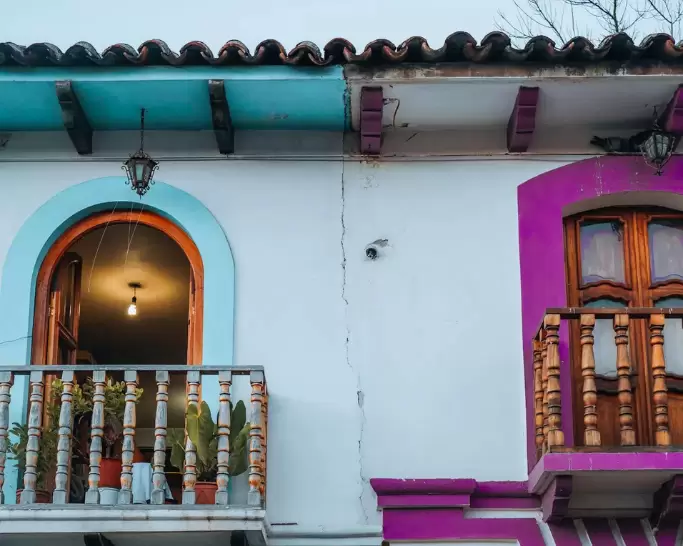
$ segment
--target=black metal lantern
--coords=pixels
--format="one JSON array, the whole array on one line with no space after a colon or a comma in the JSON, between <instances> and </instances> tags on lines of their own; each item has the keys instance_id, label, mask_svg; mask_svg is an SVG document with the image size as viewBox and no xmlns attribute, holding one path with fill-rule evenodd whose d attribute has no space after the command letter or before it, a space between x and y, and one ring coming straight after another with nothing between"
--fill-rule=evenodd
<instances>
[{"instance_id":1,"label":"black metal lantern","mask_svg":"<svg viewBox=\"0 0 683 546\"><path fill-rule=\"evenodd\" d=\"M144 119L145 109L141 109L141 126L140 149L132 155L122 166L127 176L127 184L131 184L131 189L137 193L141 198L150 188L154 183L153 178L154 174L158 167L158 162L153 160L149 155L144 152Z\"/></svg>"},{"instance_id":2,"label":"black metal lantern","mask_svg":"<svg viewBox=\"0 0 683 546\"><path fill-rule=\"evenodd\" d=\"M656 122L649 135L640 146L640 150L647 164L656 169L656 174L661 175L662 169L671 157L676 146L677 140L676 136L670 133L661 130Z\"/></svg>"}]
</instances>

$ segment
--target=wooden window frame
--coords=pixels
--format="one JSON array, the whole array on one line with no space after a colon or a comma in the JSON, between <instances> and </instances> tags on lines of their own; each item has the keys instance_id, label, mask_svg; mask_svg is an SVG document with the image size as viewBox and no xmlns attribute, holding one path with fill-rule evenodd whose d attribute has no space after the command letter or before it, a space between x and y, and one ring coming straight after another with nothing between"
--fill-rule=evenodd
<instances>
[{"instance_id":1,"label":"wooden window frame","mask_svg":"<svg viewBox=\"0 0 683 546\"><path fill-rule=\"evenodd\" d=\"M66 230L49 249L42 263L37 276L34 310L31 364L43 366L46 362L48 335L48 318L50 303L50 294L53 276L61 259L74 243L91 231L111 224L138 223L159 230L171 238L184 252L190 264L191 274L190 284L194 290L194 301L190 301L190 313L194 307L193 319L189 320L188 333L187 364L198 365L202 363L204 290L204 273L203 262L198 249L191 237L181 228L170 220L150 211L108 211L94 214L78 222Z\"/></svg>"}]
</instances>

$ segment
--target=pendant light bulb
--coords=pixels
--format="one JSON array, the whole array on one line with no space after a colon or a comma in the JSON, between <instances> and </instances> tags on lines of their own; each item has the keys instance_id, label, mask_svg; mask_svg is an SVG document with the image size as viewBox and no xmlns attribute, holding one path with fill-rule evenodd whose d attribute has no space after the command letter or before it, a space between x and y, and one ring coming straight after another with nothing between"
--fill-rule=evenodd
<instances>
[{"instance_id":1,"label":"pendant light bulb","mask_svg":"<svg viewBox=\"0 0 683 546\"><path fill-rule=\"evenodd\" d=\"M133 297L131 303L128 308L128 314L129 316L133 316L137 315L136 297Z\"/></svg>"},{"instance_id":2,"label":"pendant light bulb","mask_svg":"<svg viewBox=\"0 0 683 546\"><path fill-rule=\"evenodd\" d=\"M133 290L133 296L130 305L128 306L127 313L130 316L137 316L137 303L136 292L137 288L141 287L139 283L129 283L129 285Z\"/></svg>"}]
</instances>

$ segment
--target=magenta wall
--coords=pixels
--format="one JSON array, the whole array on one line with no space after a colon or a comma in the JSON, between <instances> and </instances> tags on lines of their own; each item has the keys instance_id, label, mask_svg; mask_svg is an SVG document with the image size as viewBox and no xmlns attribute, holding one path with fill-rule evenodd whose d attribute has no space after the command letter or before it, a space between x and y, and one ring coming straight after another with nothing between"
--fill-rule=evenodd
<instances>
[{"instance_id":1,"label":"magenta wall","mask_svg":"<svg viewBox=\"0 0 683 546\"><path fill-rule=\"evenodd\" d=\"M665 168L662 176L656 176L640 157L604 156L577 162L540 175L521 185L518 189L520 258L527 420L527 443L529 466L533 466L535 459L533 416L533 367L531 342L547 307L563 307L567 306L564 253L563 213L571 205L605 196L630 192L669 192L683 195L683 157L674 157ZM568 366L567 329L565 324L560 332L560 343L563 420L566 444L573 445L573 426L571 412L571 384Z\"/></svg>"}]
</instances>

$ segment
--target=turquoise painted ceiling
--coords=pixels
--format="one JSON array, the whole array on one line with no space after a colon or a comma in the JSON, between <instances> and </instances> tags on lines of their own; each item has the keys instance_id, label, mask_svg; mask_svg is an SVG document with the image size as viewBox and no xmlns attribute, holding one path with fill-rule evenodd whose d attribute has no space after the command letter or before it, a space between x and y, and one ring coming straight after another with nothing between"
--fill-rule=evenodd
<instances>
[{"instance_id":1,"label":"turquoise painted ceiling","mask_svg":"<svg viewBox=\"0 0 683 546\"><path fill-rule=\"evenodd\" d=\"M273 66L248 68L164 67L94 69L45 69L7 68L0 70L0 131L40 131L63 130L62 114L55 90L55 81L69 79L93 130L137 130L140 125L140 109L145 107L145 128L152 130L203 130L212 128L207 80L223 80L232 120L236 129L306 130L344 130L347 126L345 102L346 84L341 67L311 68Z\"/></svg>"}]
</instances>

